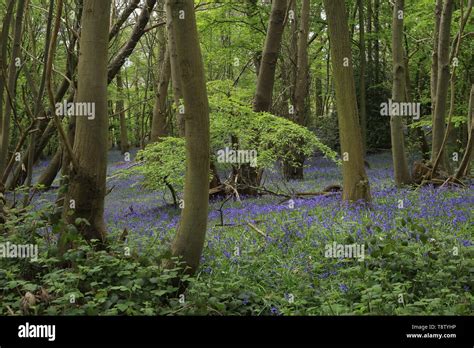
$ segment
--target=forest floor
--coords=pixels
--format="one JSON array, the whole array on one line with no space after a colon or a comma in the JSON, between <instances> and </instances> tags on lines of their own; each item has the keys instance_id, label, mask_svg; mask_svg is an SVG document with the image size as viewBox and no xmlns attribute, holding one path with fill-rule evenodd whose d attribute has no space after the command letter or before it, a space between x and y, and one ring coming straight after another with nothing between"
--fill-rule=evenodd
<instances>
[{"instance_id":1,"label":"forest floor","mask_svg":"<svg viewBox=\"0 0 474 348\"><path fill-rule=\"evenodd\" d=\"M208 230L199 274L186 295L188 303L178 314L283 314L288 315L389 314L472 314L472 291L468 274L473 262L468 253L473 244L473 229L472 210L474 199L472 182L465 188L436 188L430 187L397 189L393 183L390 153L368 156L371 167L368 171L373 201L370 209L346 206L341 200L341 194L295 199L293 205L279 197L269 195L227 201L222 209L225 226L221 226L220 199L210 203ZM125 179L113 177L107 183L112 190L106 198L106 221L110 233L118 235L127 227L129 246L141 253L154 249L165 249L176 231L180 210L173 207L168 192L151 192L141 187L139 177L130 176ZM331 184L341 184L340 169L328 160L316 157L305 171L305 179L284 184L277 172L268 173L266 187L275 189L276 185L299 192L318 191ZM345 245L359 244L365 248L358 258L327 257L326 246L334 243ZM129 165L117 151L110 151L108 176Z\"/></svg>"}]
</instances>

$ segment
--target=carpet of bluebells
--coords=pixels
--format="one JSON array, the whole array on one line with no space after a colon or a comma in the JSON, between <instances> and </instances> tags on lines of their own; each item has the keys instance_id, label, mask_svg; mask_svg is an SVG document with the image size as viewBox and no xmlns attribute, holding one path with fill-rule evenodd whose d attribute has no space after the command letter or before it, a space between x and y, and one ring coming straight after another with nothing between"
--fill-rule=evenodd
<instances>
[{"instance_id":1,"label":"carpet of bluebells","mask_svg":"<svg viewBox=\"0 0 474 348\"><path fill-rule=\"evenodd\" d=\"M56 308L45 313L96 314L92 307L107 304L98 314L167 314L246 315L445 314L472 314L473 225L472 210L474 199L472 181L464 188L436 188L429 186L399 189L394 186L390 154L384 153L368 157L371 167L368 171L373 202L369 207L343 204L340 193L289 200L272 195L215 201L210 203L208 230L199 272L180 300L160 302L172 309L165 311L156 309L156 304L131 296L145 287L143 281L129 287L111 286L104 296L100 279L85 289L77 289L80 298L88 297L96 302L87 310ZM106 197L106 222L111 236L120 236L125 228L128 232L127 245L134 253L141 255L164 252L176 232L180 210L174 207L169 192L151 192L140 186L141 178L130 176L125 179L114 174L130 165L118 151L110 152L107 186L113 190ZM289 192L311 192L323 190L328 185L341 183L340 167L322 158L315 158L308 164L303 181L282 182L278 170L266 172L265 188ZM365 245L365 259L325 257L325 245L334 243ZM118 272L112 283L129 284L122 279L135 270ZM159 296L167 292L154 289L151 295ZM127 300L121 300L120 291L128 291ZM55 193L50 191L44 195L54 197ZM46 280L51 292L55 288Z\"/></svg>"},{"instance_id":2,"label":"carpet of bluebells","mask_svg":"<svg viewBox=\"0 0 474 348\"><path fill-rule=\"evenodd\" d=\"M281 197L266 195L260 197L229 201L222 206L222 201L213 201L210 207L208 231L198 280L191 290L190 308L198 313L297 314L332 314L463 313L472 311L472 292L469 276L469 249L472 253L473 233L472 207L474 202L473 185L463 189L423 187L417 190L396 188L393 184L390 153L369 157L371 167L368 171L373 199L370 209L359 206L349 207L342 204L340 195L324 196L282 202ZM175 232L179 219L179 211L170 206L171 198L164 193L147 192L140 187L140 178L130 177L126 180L110 180L109 186L116 186L107 198L106 219L110 230L127 228L130 232L129 242L140 250L147 248L151 239L154 246L165 246ZM321 190L328 185L341 182L340 169L330 161L321 158L313 160L305 172L305 180L285 183L284 191L312 192ZM324 258L324 246L335 241L344 244L358 243L367 245L365 261ZM270 188L283 187L277 171L267 174L265 186ZM111 173L127 165L118 154L109 169ZM249 226L247 221L266 234L266 239Z\"/></svg>"}]
</instances>

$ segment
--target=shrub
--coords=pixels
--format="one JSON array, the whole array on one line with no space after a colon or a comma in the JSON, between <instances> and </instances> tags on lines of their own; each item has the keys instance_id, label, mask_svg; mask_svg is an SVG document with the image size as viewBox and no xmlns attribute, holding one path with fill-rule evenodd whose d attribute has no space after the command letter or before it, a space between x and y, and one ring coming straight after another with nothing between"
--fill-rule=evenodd
<instances>
[{"instance_id":1,"label":"shrub","mask_svg":"<svg viewBox=\"0 0 474 348\"><path fill-rule=\"evenodd\" d=\"M289 120L267 113L256 113L247 105L227 93L220 90L213 84L209 94L210 111L211 160L216 164L218 169L224 170L235 169L241 165L237 163L218 163L217 152L226 148L237 150L245 150L254 152L258 155L254 164L259 169L266 169L273 168L276 162L285 162L291 164L296 164L301 156L307 158L314 155L317 150L333 161L337 161L337 154L327 146L322 143L311 131ZM122 171L122 175L138 174L143 176L143 186L155 190L170 189L174 197L174 191L182 191L184 184L185 162L185 139L170 137L164 137L159 142L149 145L137 155L138 164Z\"/></svg>"}]
</instances>

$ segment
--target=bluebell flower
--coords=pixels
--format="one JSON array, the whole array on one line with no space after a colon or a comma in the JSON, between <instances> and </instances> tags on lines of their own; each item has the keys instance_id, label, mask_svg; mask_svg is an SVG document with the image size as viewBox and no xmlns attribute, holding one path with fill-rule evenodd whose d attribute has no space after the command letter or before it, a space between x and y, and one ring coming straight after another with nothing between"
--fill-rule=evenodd
<instances>
[{"instance_id":1,"label":"bluebell flower","mask_svg":"<svg viewBox=\"0 0 474 348\"><path fill-rule=\"evenodd\" d=\"M272 306L270 310L273 316L274 315L280 315L280 312L278 308L274 306Z\"/></svg>"}]
</instances>

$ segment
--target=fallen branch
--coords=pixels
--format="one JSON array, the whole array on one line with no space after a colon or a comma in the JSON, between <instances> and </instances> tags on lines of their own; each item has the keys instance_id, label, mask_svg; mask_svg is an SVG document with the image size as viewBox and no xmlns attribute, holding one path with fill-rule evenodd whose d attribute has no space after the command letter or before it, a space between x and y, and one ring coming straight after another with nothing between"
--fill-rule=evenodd
<instances>
[{"instance_id":1,"label":"fallen branch","mask_svg":"<svg viewBox=\"0 0 474 348\"><path fill-rule=\"evenodd\" d=\"M307 192L297 193L294 195L298 197L311 196L324 196L333 195L338 193L340 192L327 192L323 191L321 192Z\"/></svg>"},{"instance_id":2,"label":"fallen branch","mask_svg":"<svg viewBox=\"0 0 474 348\"><path fill-rule=\"evenodd\" d=\"M116 186L117 185L114 185L108 189L107 190L105 196L109 195Z\"/></svg>"},{"instance_id":3,"label":"fallen branch","mask_svg":"<svg viewBox=\"0 0 474 348\"><path fill-rule=\"evenodd\" d=\"M256 226L249 222L246 222L247 225L252 229L265 238L269 237L268 236L268 235L263 232L256 227Z\"/></svg>"},{"instance_id":4,"label":"fallen branch","mask_svg":"<svg viewBox=\"0 0 474 348\"><path fill-rule=\"evenodd\" d=\"M15 316L15 314L13 310L12 310L10 306L6 305L6 307L10 315Z\"/></svg>"},{"instance_id":5,"label":"fallen branch","mask_svg":"<svg viewBox=\"0 0 474 348\"><path fill-rule=\"evenodd\" d=\"M283 193L275 192L270 190L263 187L251 187L251 188L264 193L276 196L284 197L288 199L295 198L300 198L310 196L327 196L332 195L338 193L343 190L340 185L330 185L323 189L323 191L311 192L303 192Z\"/></svg>"},{"instance_id":6,"label":"fallen branch","mask_svg":"<svg viewBox=\"0 0 474 348\"><path fill-rule=\"evenodd\" d=\"M216 195L218 193L224 192L225 191L225 187L222 183L222 185L220 185L216 187L209 189L209 196Z\"/></svg>"},{"instance_id":7,"label":"fallen branch","mask_svg":"<svg viewBox=\"0 0 474 348\"><path fill-rule=\"evenodd\" d=\"M431 163L415 162L413 167L413 171L412 176L416 185L417 183L417 188L427 185L432 185L436 187L444 187L448 185L452 185L456 186L465 187L466 186L460 179L457 174L452 176L443 171L437 170L436 176L433 176L433 167Z\"/></svg>"},{"instance_id":8,"label":"fallen branch","mask_svg":"<svg viewBox=\"0 0 474 348\"><path fill-rule=\"evenodd\" d=\"M132 164L126 168L119 170L118 173L116 173L112 175L107 177L106 180L107 181L121 175L123 173L119 173L122 171L127 170L136 166L138 166L144 163L143 161L139 161Z\"/></svg>"}]
</instances>

